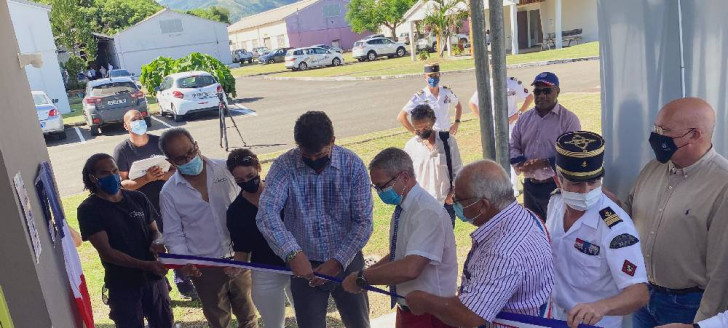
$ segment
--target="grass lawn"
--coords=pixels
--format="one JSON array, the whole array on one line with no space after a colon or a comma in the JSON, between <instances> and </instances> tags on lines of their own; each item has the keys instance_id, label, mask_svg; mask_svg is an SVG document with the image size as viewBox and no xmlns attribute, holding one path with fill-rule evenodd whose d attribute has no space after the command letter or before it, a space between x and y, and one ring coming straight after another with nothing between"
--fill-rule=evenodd
<instances>
[{"instance_id":1,"label":"grass lawn","mask_svg":"<svg viewBox=\"0 0 728 328\"><path fill-rule=\"evenodd\" d=\"M100 292L103 281L104 272L96 252L88 242L78 248L92 301L97 327L114 327L108 317L108 307L101 302ZM398 128L355 137L341 139L338 144L354 151L367 163L381 150L388 147L402 147L411 136L401 128ZM600 98L598 93L573 93L560 95L560 103L577 114L581 118L582 129L601 133L600 106ZM380 258L388 253L388 238L389 222L393 208L382 203L375 194L374 209L374 231L364 250L366 256L375 255ZM457 137L464 163L469 163L481 158L481 148L478 122L470 112L463 115L463 123ZM206 327L205 321L199 303L182 300L175 287L171 295L175 319L185 327ZM458 248L459 264L461 267L470 247L469 233L473 231L475 227L458 222L455 231ZM86 196L81 194L64 198L63 202L66 215L71 226L78 229L76 214L76 208ZM371 317L375 318L390 312L388 297L370 292ZM329 310L327 327L343 327L334 308ZM293 327L293 312L289 307L288 312L287 327ZM275 158L280 152L260 155L262 160ZM263 165L264 175L270 166L269 162Z\"/></svg>"},{"instance_id":2,"label":"grass lawn","mask_svg":"<svg viewBox=\"0 0 728 328\"><path fill-rule=\"evenodd\" d=\"M352 57L350 53L345 53L344 60L347 65L314 69L302 72L286 70L282 63L266 65L251 65L233 69L232 73L235 77L248 76L267 73L273 76L286 77L362 77L421 73L424 62L420 61L412 62L409 56L390 59L383 58L372 62L359 62ZM598 42L591 42L566 48L516 55L507 55L506 60L508 64L514 64L572 58L599 56ZM443 71L456 71L475 67L473 58L463 59L438 58L434 53L426 62L439 62Z\"/></svg>"}]
</instances>

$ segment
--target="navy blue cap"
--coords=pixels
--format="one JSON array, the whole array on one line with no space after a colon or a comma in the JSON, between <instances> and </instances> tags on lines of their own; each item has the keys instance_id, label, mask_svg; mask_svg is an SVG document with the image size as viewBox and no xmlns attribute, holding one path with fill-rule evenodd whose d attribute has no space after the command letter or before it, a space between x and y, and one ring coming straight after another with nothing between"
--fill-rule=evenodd
<instances>
[{"instance_id":1,"label":"navy blue cap","mask_svg":"<svg viewBox=\"0 0 728 328\"><path fill-rule=\"evenodd\" d=\"M531 85L535 85L537 83L544 83L550 86L559 86L559 80L557 76L553 73L551 72L543 72L538 75L537 75L535 79Z\"/></svg>"},{"instance_id":2,"label":"navy blue cap","mask_svg":"<svg viewBox=\"0 0 728 328\"><path fill-rule=\"evenodd\" d=\"M566 132L557 138L555 147L557 152L556 159L556 169L563 177L570 181L580 182L581 181L591 181L602 177L604 174L603 161L605 140L598 134L587 131Z\"/></svg>"},{"instance_id":3,"label":"navy blue cap","mask_svg":"<svg viewBox=\"0 0 728 328\"><path fill-rule=\"evenodd\" d=\"M427 74L440 72L440 68L439 64L435 63L431 64L426 64L424 67L424 72Z\"/></svg>"}]
</instances>

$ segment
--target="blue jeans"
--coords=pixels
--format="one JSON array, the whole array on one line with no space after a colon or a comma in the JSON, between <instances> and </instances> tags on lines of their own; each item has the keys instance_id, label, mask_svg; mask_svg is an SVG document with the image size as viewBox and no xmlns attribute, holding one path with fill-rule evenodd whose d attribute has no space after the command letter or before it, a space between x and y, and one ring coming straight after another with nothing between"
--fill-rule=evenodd
<instances>
[{"instance_id":1,"label":"blue jeans","mask_svg":"<svg viewBox=\"0 0 728 328\"><path fill-rule=\"evenodd\" d=\"M671 323L679 323L692 324L695 317L701 301L703 293L699 292L682 294L659 292L650 286L649 288L650 298L649 303L644 307L635 312L633 316L633 328L650 328Z\"/></svg>"}]
</instances>

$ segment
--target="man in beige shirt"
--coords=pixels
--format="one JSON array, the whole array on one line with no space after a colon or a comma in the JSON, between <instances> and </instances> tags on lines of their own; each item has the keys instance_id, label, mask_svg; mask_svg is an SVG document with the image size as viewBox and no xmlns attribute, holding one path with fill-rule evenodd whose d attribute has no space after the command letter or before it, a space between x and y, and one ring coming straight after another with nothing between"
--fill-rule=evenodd
<instances>
[{"instance_id":1,"label":"man in beige shirt","mask_svg":"<svg viewBox=\"0 0 728 328\"><path fill-rule=\"evenodd\" d=\"M672 323L691 323L711 317L725 310L728 306L728 161L714 150L711 141L715 125L715 113L708 103L698 98L683 98L668 103L658 113L650 140L656 159L647 164L638 177L624 208L632 217L639 233L650 285L650 303L634 314L634 328L651 327Z\"/></svg>"}]
</instances>

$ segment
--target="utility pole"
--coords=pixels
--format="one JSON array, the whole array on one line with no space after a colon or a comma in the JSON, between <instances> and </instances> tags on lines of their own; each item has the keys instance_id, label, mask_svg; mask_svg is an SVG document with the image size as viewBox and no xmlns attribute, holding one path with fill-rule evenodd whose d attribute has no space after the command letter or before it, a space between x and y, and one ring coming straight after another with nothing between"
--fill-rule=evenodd
<instances>
[{"instance_id":1,"label":"utility pole","mask_svg":"<svg viewBox=\"0 0 728 328\"><path fill-rule=\"evenodd\" d=\"M470 0L470 6L472 29L472 38L471 43L474 57L478 96L479 108L479 117L483 158L490 159L496 159L493 119L493 113L491 103L491 95L489 65L485 31L485 17L483 0Z\"/></svg>"},{"instance_id":2,"label":"utility pole","mask_svg":"<svg viewBox=\"0 0 728 328\"><path fill-rule=\"evenodd\" d=\"M508 172L510 172L509 149L509 134L507 104L506 65L504 20L503 11L503 0L489 0L491 33L493 88L495 109L494 113L495 119L495 145L496 161Z\"/></svg>"}]
</instances>

